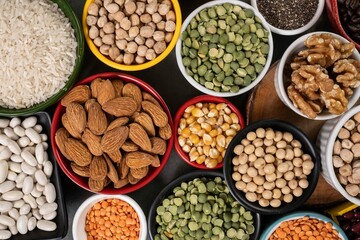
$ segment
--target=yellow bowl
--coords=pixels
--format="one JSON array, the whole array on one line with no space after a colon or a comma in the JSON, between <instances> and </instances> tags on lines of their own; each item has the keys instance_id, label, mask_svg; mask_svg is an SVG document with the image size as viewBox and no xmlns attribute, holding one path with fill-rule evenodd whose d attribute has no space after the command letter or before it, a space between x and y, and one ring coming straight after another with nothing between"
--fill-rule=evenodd
<instances>
[{"instance_id":1,"label":"yellow bowl","mask_svg":"<svg viewBox=\"0 0 360 240\"><path fill-rule=\"evenodd\" d=\"M173 7L174 13L175 11L176 23L175 21L176 26L173 37L164 52L163 52L154 59L141 64L127 65L118 63L103 55L95 45L92 40L88 35L89 28L86 23L87 12L89 5L95 0L86 0L83 10L82 18L82 22L84 34L87 43L90 49L97 58L105 64L111 67L119 70L128 71L137 71L146 69L151 67L157 64L163 60L172 51L175 46L180 34L182 22L182 18L180 6L177 0L171 0Z\"/></svg>"}]
</instances>

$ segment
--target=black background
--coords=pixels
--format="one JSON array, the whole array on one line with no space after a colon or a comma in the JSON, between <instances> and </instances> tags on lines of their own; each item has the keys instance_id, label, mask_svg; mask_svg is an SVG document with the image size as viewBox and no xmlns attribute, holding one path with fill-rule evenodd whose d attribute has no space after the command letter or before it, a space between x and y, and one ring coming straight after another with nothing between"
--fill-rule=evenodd
<instances>
[{"instance_id":1,"label":"black background","mask_svg":"<svg viewBox=\"0 0 360 240\"><path fill-rule=\"evenodd\" d=\"M177 110L183 103L191 98L202 94L188 83L179 70L176 61L174 48L173 51L160 63L146 70L126 73L138 77L149 84L163 97L173 117ZM160 174L154 180L144 187L128 195L137 201L147 216L151 205L156 196L164 186L175 178L195 169L185 163L173 149L167 164ZM68 216L68 232L64 239L69 240L73 239L72 234L72 228L73 218L77 209L83 201L93 194L79 187L68 178L65 174L61 172L62 185ZM282 54L291 43L301 35L315 31L327 31L331 30L330 28L325 9L319 21L309 30L303 34L292 36L281 36L273 33L274 45L274 52L272 62L274 62L281 58ZM82 69L78 78L80 80L96 73L112 71L119 71L105 65L93 55L85 43L85 54ZM196 8L207 1L203 0L179 0L183 20ZM249 93L238 96L227 99L236 105L245 118L246 101ZM85 0L68 0L74 10L80 22ZM55 107L48 108L51 118ZM249 3L249 0L243 1Z\"/></svg>"}]
</instances>

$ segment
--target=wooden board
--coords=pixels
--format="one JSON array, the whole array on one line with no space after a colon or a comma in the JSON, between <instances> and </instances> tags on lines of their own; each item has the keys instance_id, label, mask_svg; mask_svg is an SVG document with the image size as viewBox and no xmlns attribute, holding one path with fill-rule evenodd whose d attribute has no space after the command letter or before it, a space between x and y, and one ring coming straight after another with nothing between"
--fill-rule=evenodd
<instances>
[{"instance_id":1,"label":"wooden board","mask_svg":"<svg viewBox=\"0 0 360 240\"><path fill-rule=\"evenodd\" d=\"M307 119L297 114L282 103L277 94L274 85L274 77L278 61L271 66L268 72L258 86L253 90L248 99L246 108L247 124L264 119L270 119L270 118L283 120L291 123L295 125L305 132L315 144L318 133L324 121L318 121ZM327 206L344 200L341 194L330 186L320 174L320 177L316 189L306 204L313 206Z\"/></svg>"}]
</instances>

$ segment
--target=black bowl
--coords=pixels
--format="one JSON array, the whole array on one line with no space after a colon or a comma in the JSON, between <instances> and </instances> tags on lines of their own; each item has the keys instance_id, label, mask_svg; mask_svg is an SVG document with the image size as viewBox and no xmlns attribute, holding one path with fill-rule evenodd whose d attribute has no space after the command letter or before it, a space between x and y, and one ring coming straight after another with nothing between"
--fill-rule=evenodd
<instances>
[{"instance_id":1,"label":"black bowl","mask_svg":"<svg viewBox=\"0 0 360 240\"><path fill-rule=\"evenodd\" d=\"M273 119L263 120L249 125L243 129L233 138L228 147L224 159L224 166L223 170L225 179L231 193L243 206L251 210L251 211L266 215L284 214L298 208L306 202L314 191L317 184L320 170L320 156L315 146L301 130L289 123L284 121ZM299 197L294 197L293 201L289 203L282 202L281 206L276 208L270 206L266 207L260 206L257 201L255 202L251 202L247 200L243 191L238 190L235 186L235 182L232 178L233 169L232 158L236 155L233 151L236 145L240 143L242 139L246 138L247 132L254 131L258 128L270 128L284 132L289 132L293 134L294 138L301 142L303 152L308 154L311 156L314 163L314 167L311 172L307 177L309 184L308 188L303 189L303 194Z\"/></svg>"},{"instance_id":2,"label":"black bowl","mask_svg":"<svg viewBox=\"0 0 360 240\"><path fill-rule=\"evenodd\" d=\"M183 182L187 182L199 177L205 177L212 178L219 177L224 178L222 172L212 172L204 170L199 171L194 171L179 177L174 180L167 185L158 195L153 202L150 209L148 216L148 231L150 239L154 240L156 233L157 224L155 220L157 214L156 211L157 208L166 197L170 195L175 187L179 186ZM258 240L260 233L260 220L261 222L260 214L252 212L253 213L255 232L250 236L250 240Z\"/></svg>"}]
</instances>

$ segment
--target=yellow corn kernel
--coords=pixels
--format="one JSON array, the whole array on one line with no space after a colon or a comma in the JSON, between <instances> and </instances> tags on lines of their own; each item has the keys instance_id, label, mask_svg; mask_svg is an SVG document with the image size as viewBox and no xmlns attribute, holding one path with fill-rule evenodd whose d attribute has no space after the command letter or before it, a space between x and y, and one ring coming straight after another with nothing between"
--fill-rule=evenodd
<instances>
[{"instance_id":1,"label":"yellow corn kernel","mask_svg":"<svg viewBox=\"0 0 360 240\"><path fill-rule=\"evenodd\" d=\"M215 140L209 145L213 148L217 147L216 146L216 141Z\"/></svg>"},{"instance_id":2,"label":"yellow corn kernel","mask_svg":"<svg viewBox=\"0 0 360 240\"><path fill-rule=\"evenodd\" d=\"M223 147L225 147L226 141L226 137L222 135L218 135L216 138L216 142L218 146Z\"/></svg>"},{"instance_id":3,"label":"yellow corn kernel","mask_svg":"<svg viewBox=\"0 0 360 240\"><path fill-rule=\"evenodd\" d=\"M220 155L217 159L217 162L220 163L223 161L223 156Z\"/></svg>"},{"instance_id":4,"label":"yellow corn kernel","mask_svg":"<svg viewBox=\"0 0 360 240\"><path fill-rule=\"evenodd\" d=\"M225 131L229 129L230 129L230 125L228 123L224 123L221 125L221 129L224 131Z\"/></svg>"},{"instance_id":5,"label":"yellow corn kernel","mask_svg":"<svg viewBox=\"0 0 360 240\"><path fill-rule=\"evenodd\" d=\"M196 148L194 147L192 148L191 149L189 153L190 162L191 161L195 161L198 156L199 158L199 153L198 153Z\"/></svg>"},{"instance_id":6,"label":"yellow corn kernel","mask_svg":"<svg viewBox=\"0 0 360 240\"><path fill-rule=\"evenodd\" d=\"M210 158L214 158L215 159L219 157L220 155L219 151L215 148L211 148L209 152L209 156Z\"/></svg>"},{"instance_id":7,"label":"yellow corn kernel","mask_svg":"<svg viewBox=\"0 0 360 240\"><path fill-rule=\"evenodd\" d=\"M234 113L230 113L230 117L231 117L233 123L239 123L239 119L237 115Z\"/></svg>"},{"instance_id":8,"label":"yellow corn kernel","mask_svg":"<svg viewBox=\"0 0 360 240\"><path fill-rule=\"evenodd\" d=\"M196 120L199 124L204 123L206 119L204 118L206 117L198 117L200 118L196 118L198 119Z\"/></svg>"},{"instance_id":9,"label":"yellow corn kernel","mask_svg":"<svg viewBox=\"0 0 360 240\"><path fill-rule=\"evenodd\" d=\"M231 115L232 111L228 106L225 108L224 107L224 112L229 115L230 113Z\"/></svg>"},{"instance_id":10,"label":"yellow corn kernel","mask_svg":"<svg viewBox=\"0 0 360 240\"><path fill-rule=\"evenodd\" d=\"M185 118L181 118L179 122L179 127L180 129L184 129L187 125L186 119Z\"/></svg>"},{"instance_id":11,"label":"yellow corn kernel","mask_svg":"<svg viewBox=\"0 0 360 240\"><path fill-rule=\"evenodd\" d=\"M230 128L235 129L233 130L239 131L241 128L240 124L234 123L235 124L231 124Z\"/></svg>"},{"instance_id":12,"label":"yellow corn kernel","mask_svg":"<svg viewBox=\"0 0 360 240\"><path fill-rule=\"evenodd\" d=\"M212 126L208 123L205 122L201 124L201 128L205 130L206 132L210 132L212 130Z\"/></svg>"},{"instance_id":13,"label":"yellow corn kernel","mask_svg":"<svg viewBox=\"0 0 360 240\"><path fill-rule=\"evenodd\" d=\"M204 114L200 108L194 107L196 108L192 109L191 114L192 116L197 118L200 117L204 116Z\"/></svg>"},{"instance_id":14,"label":"yellow corn kernel","mask_svg":"<svg viewBox=\"0 0 360 240\"><path fill-rule=\"evenodd\" d=\"M206 122L213 126L216 124L217 120L216 118L212 117L209 118L205 120L207 121L204 122Z\"/></svg>"},{"instance_id":15,"label":"yellow corn kernel","mask_svg":"<svg viewBox=\"0 0 360 240\"><path fill-rule=\"evenodd\" d=\"M200 140L198 144L197 145L197 146L202 147L204 146L203 140L201 137ZM200 136L199 135L199 137L200 137Z\"/></svg>"},{"instance_id":16,"label":"yellow corn kernel","mask_svg":"<svg viewBox=\"0 0 360 240\"><path fill-rule=\"evenodd\" d=\"M203 115L207 115L209 112L209 110L207 106L205 106L202 108L202 112L205 114Z\"/></svg>"},{"instance_id":17,"label":"yellow corn kernel","mask_svg":"<svg viewBox=\"0 0 360 240\"><path fill-rule=\"evenodd\" d=\"M201 155L196 159L196 163L201 164L203 164L205 162L206 156L205 155Z\"/></svg>"},{"instance_id":18,"label":"yellow corn kernel","mask_svg":"<svg viewBox=\"0 0 360 240\"><path fill-rule=\"evenodd\" d=\"M219 111L227 107L227 104L225 103L219 103L216 105L216 109Z\"/></svg>"},{"instance_id":19,"label":"yellow corn kernel","mask_svg":"<svg viewBox=\"0 0 360 240\"><path fill-rule=\"evenodd\" d=\"M208 134L204 134L203 137L203 141L205 145L211 145L212 141L213 143L213 138Z\"/></svg>"},{"instance_id":20,"label":"yellow corn kernel","mask_svg":"<svg viewBox=\"0 0 360 240\"><path fill-rule=\"evenodd\" d=\"M206 167L209 168L215 168L218 163L216 159L206 159L205 162Z\"/></svg>"},{"instance_id":21,"label":"yellow corn kernel","mask_svg":"<svg viewBox=\"0 0 360 240\"><path fill-rule=\"evenodd\" d=\"M184 112L187 113L191 113L191 111L196 107L193 105L191 105L187 107Z\"/></svg>"},{"instance_id":22,"label":"yellow corn kernel","mask_svg":"<svg viewBox=\"0 0 360 240\"><path fill-rule=\"evenodd\" d=\"M186 113L186 111L183 115L183 119L184 117L185 119L189 117L190 115L191 117L190 113Z\"/></svg>"},{"instance_id":23,"label":"yellow corn kernel","mask_svg":"<svg viewBox=\"0 0 360 240\"><path fill-rule=\"evenodd\" d=\"M216 124L219 126L220 126L224 123L224 119L222 115L218 117Z\"/></svg>"},{"instance_id":24,"label":"yellow corn kernel","mask_svg":"<svg viewBox=\"0 0 360 240\"><path fill-rule=\"evenodd\" d=\"M186 138L188 138L191 134L191 130L187 127L183 129L182 128L180 135Z\"/></svg>"},{"instance_id":25,"label":"yellow corn kernel","mask_svg":"<svg viewBox=\"0 0 360 240\"><path fill-rule=\"evenodd\" d=\"M189 136L189 141L190 139L191 143L195 145L199 143L200 139L198 135L194 134L192 134Z\"/></svg>"},{"instance_id":26,"label":"yellow corn kernel","mask_svg":"<svg viewBox=\"0 0 360 240\"><path fill-rule=\"evenodd\" d=\"M223 130L221 128L217 128L217 135L223 135Z\"/></svg>"},{"instance_id":27,"label":"yellow corn kernel","mask_svg":"<svg viewBox=\"0 0 360 240\"><path fill-rule=\"evenodd\" d=\"M225 153L225 147L222 147L218 145L216 145L216 149L222 154L224 151Z\"/></svg>"},{"instance_id":28,"label":"yellow corn kernel","mask_svg":"<svg viewBox=\"0 0 360 240\"><path fill-rule=\"evenodd\" d=\"M199 154L202 155L203 155L203 148L200 146L199 145L196 149Z\"/></svg>"},{"instance_id":29,"label":"yellow corn kernel","mask_svg":"<svg viewBox=\"0 0 360 240\"><path fill-rule=\"evenodd\" d=\"M178 138L178 142L181 147L183 147L185 145L186 141L186 139L184 137L180 136Z\"/></svg>"},{"instance_id":30,"label":"yellow corn kernel","mask_svg":"<svg viewBox=\"0 0 360 240\"><path fill-rule=\"evenodd\" d=\"M187 153L189 153L191 148L189 145L185 144L182 148L183 151Z\"/></svg>"},{"instance_id":31,"label":"yellow corn kernel","mask_svg":"<svg viewBox=\"0 0 360 240\"><path fill-rule=\"evenodd\" d=\"M224 114L223 118L224 116L224 121L229 124L231 125L232 123L232 119L229 115L225 114Z\"/></svg>"},{"instance_id":32,"label":"yellow corn kernel","mask_svg":"<svg viewBox=\"0 0 360 240\"><path fill-rule=\"evenodd\" d=\"M209 102L208 107L211 111L211 109L216 109L216 104L214 103L210 103Z\"/></svg>"},{"instance_id":33,"label":"yellow corn kernel","mask_svg":"<svg viewBox=\"0 0 360 240\"><path fill-rule=\"evenodd\" d=\"M210 146L208 145L204 145L203 148L203 152L205 156L209 156L210 150Z\"/></svg>"},{"instance_id":34,"label":"yellow corn kernel","mask_svg":"<svg viewBox=\"0 0 360 240\"><path fill-rule=\"evenodd\" d=\"M222 151L224 152L221 152L221 157L224 158L226 153L226 151Z\"/></svg>"},{"instance_id":35,"label":"yellow corn kernel","mask_svg":"<svg viewBox=\"0 0 360 240\"><path fill-rule=\"evenodd\" d=\"M196 134L202 129L200 124L196 122L194 123L190 126L190 131L195 134Z\"/></svg>"},{"instance_id":36,"label":"yellow corn kernel","mask_svg":"<svg viewBox=\"0 0 360 240\"><path fill-rule=\"evenodd\" d=\"M230 136L226 137L226 142L225 140L226 143L225 147L227 148L229 144L233 138L233 136Z\"/></svg>"},{"instance_id":37,"label":"yellow corn kernel","mask_svg":"<svg viewBox=\"0 0 360 240\"><path fill-rule=\"evenodd\" d=\"M231 129L226 130L225 133L227 136L235 136L236 135L236 131L235 130L230 128Z\"/></svg>"},{"instance_id":38,"label":"yellow corn kernel","mask_svg":"<svg viewBox=\"0 0 360 240\"><path fill-rule=\"evenodd\" d=\"M190 125L191 124L194 122L196 121L194 120L196 120L194 116L190 116L186 119L186 123Z\"/></svg>"},{"instance_id":39,"label":"yellow corn kernel","mask_svg":"<svg viewBox=\"0 0 360 240\"><path fill-rule=\"evenodd\" d=\"M200 137L204 137L202 136L206 133L204 129L201 129L198 133L197 131L197 135Z\"/></svg>"},{"instance_id":40,"label":"yellow corn kernel","mask_svg":"<svg viewBox=\"0 0 360 240\"><path fill-rule=\"evenodd\" d=\"M202 102L199 102L195 104L196 107L201 109L204 105Z\"/></svg>"},{"instance_id":41,"label":"yellow corn kernel","mask_svg":"<svg viewBox=\"0 0 360 240\"><path fill-rule=\"evenodd\" d=\"M209 133L210 136L212 137L216 137L218 134L218 130L216 129L212 129Z\"/></svg>"},{"instance_id":42,"label":"yellow corn kernel","mask_svg":"<svg viewBox=\"0 0 360 240\"><path fill-rule=\"evenodd\" d=\"M212 108L214 109L211 109L207 115L207 117L212 118L213 117L217 118L219 115L219 113L217 109L216 108Z\"/></svg>"}]
</instances>

